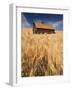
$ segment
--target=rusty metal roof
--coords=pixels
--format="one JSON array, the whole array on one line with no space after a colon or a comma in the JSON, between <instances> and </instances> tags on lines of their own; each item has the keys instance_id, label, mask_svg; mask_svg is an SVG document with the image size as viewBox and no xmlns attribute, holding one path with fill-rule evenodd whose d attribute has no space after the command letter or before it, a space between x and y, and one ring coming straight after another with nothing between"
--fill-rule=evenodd
<instances>
[{"instance_id":1,"label":"rusty metal roof","mask_svg":"<svg viewBox=\"0 0 72 90\"><path fill-rule=\"evenodd\" d=\"M54 29L53 25L51 24L46 23L42 22L36 22L34 23L36 28L49 29Z\"/></svg>"}]
</instances>

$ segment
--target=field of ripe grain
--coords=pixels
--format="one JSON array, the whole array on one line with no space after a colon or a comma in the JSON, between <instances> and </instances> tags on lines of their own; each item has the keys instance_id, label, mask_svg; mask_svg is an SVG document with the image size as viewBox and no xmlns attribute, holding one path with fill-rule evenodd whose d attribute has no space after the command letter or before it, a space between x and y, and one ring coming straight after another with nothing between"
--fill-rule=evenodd
<instances>
[{"instance_id":1,"label":"field of ripe grain","mask_svg":"<svg viewBox=\"0 0 72 90\"><path fill-rule=\"evenodd\" d=\"M46 76L59 75L63 75L63 32L61 31L59 31L54 34L33 34L32 29L30 28L24 28L24 30L22 30L21 35L21 75L22 77L37 76Z\"/></svg>"}]
</instances>

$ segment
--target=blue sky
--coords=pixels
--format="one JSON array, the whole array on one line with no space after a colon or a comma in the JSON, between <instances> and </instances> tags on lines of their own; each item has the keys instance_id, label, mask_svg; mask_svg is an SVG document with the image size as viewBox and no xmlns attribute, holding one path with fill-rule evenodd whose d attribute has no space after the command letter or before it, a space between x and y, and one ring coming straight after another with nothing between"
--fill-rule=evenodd
<instances>
[{"instance_id":1,"label":"blue sky","mask_svg":"<svg viewBox=\"0 0 72 90\"><path fill-rule=\"evenodd\" d=\"M47 23L53 24L53 26L54 26L56 30L63 30L63 15L61 14L45 14L41 13L43 14L39 13L22 13L21 16L21 26L22 28L27 27L32 27L33 23L33 22L40 21Z\"/></svg>"}]
</instances>

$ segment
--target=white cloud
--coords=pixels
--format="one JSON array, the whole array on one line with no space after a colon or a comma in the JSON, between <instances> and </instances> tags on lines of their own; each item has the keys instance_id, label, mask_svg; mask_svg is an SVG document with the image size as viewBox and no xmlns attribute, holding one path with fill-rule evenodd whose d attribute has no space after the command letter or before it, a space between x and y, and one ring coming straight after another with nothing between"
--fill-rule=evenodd
<instances>
[{"instance_id":1,"label":"white cloud","mask_svg":"<svg viewBox=\"0 0 72 90\"><path fill-rule=\"evenodd\" d=\"M52 25L56 28L62 28L61 25L63 25L63 20L61 20L56 22Z\"/></svg>"},{"instance_id":2,"label":"white cloud","mask_svg":"<svg viewBox=\"0 0 72 90\"><path fill-rule=\"evenodd\" d=\"M31 26L30 23L29 23L24 15L22 15L21 19L22 17L21 26L22 28L26 27L30 27Z\"/></svg>"}]
</instances>

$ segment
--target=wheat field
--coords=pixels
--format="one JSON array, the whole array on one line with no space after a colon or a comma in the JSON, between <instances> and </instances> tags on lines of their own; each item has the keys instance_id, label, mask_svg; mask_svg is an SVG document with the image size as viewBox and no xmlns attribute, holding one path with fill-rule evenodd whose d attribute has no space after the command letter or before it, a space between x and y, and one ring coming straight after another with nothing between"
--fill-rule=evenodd
<instances>
[{"instance_id":1,"label":"wheat field","mask_svg":"<svg viewBox=\"0 0 72 90\"><path fill-rule=\"evenodd\" d=\"M38 76L48 76L59 75L63 75L63 32L61 31L59 31L54 34L33 34L32 29L33 28L24 28L21 32L21 76L23 77Z\"/></svg>"}]
</instances>

